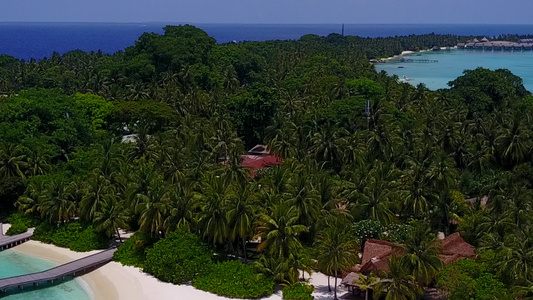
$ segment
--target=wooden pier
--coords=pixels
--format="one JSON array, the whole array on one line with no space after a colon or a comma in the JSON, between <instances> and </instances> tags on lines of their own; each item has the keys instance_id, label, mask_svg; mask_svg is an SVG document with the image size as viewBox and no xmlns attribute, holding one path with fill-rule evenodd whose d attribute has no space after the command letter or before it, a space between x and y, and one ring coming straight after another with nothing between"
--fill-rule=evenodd
<instances>
[{"instance_id":1,"label":"wooden pier","mask_svg":"<svg viewBox=\"0 0 533 300\"><path fill-rule=\"evenodd\" d=\"M41 272L18 276L0 279L0 292L5 292L10 289L14 288L18 288L22 289L26 286L31 286L29 285L37 286L42 283L50 282L51 283L58 280L64 279L69 276L73 276L80 275L85 273L110 262L113 258L113 255L117 248L113 248L103 251L54 268Z\"/></svg>"},{"instance_id":2,"label":"wooden pier","mask_svg":"<svg viewBox=\"0 0 533 300\"><path fill-rule=\"evenodd\" d=\"M411 59L403 58L399 61L406 63L437 63L438 61L439 60L422 59Z\"/></svg>"},{"instance_id":3,"label":"wooden pier","mask_svg":"<svg viewBox=\"0 0 533 300\"><path fill-rule=\"evenodd\" d=\"M30 240L33 235L34 229L32 228L28 229L28 231L24 233L12 236L8 236L4 235L3 236L2 225L0 222L0 251L8 249L20 244L21 244L29 240Z\"/></svg>"}]
</instances>

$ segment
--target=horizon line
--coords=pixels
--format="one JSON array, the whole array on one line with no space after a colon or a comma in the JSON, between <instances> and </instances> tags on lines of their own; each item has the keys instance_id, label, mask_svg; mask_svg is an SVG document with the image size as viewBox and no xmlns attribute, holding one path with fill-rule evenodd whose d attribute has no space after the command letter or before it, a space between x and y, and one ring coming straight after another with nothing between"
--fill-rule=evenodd
<instances>
[{"instance_id":1,"label":"horizon line","mask_svg":"<svg viewBox=\"0 0 533 300\"><path fill-rule=\"evenodd\" d=\"M177 21L136 21L132 22L126 21L0 21L0 24L28 23L39 24L115 24L158 24L181 25L189 24L190 25L344 25L419 25L469 25L512 26L520 25L523 26L533 26L533 23L442 23L438 22L432 23L387 23L383 22L373 23L348 23L342 22L336 23L326 22L308 23L304 22L296 23L282 23L274 22L270 23L264 22L251 23L241 22L199 22Z\"/></svg>"}]
</instances>

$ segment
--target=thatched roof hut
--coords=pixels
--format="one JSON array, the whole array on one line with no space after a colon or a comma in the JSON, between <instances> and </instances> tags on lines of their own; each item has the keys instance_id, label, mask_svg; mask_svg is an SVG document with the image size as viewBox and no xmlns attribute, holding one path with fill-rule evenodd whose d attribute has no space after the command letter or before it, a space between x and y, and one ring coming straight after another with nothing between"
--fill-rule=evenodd
<instances>
[{"instance_id":1,"label":"thatched roof hut","mask_svg":"<svg viewBox=\"0 0 533 300\"><path fill-rule=\"evenodd\" d=\"M367 274L372 272L383 271L388 272L389 270L388 259L392 256L400 256L402 255L400 247L394 247L394 243L382 240L368 239L365 244L361 263L353 267L350 271L360 273ZM439 255L440 260L445 264L449 264L455 261L468 258L471 259L475 259L476 257L475 247L469 244L462 239L459 233L455 233L441 240L440 239L441 247Z\"/></svg>"}]
</instances>

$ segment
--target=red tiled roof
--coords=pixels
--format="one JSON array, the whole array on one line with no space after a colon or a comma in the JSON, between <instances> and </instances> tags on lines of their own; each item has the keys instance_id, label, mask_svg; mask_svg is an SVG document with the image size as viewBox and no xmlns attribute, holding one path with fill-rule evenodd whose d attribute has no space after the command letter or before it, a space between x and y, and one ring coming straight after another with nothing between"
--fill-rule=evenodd
<instances>
[{"instance_id":1,"label":"red tiled roof","mask_svg":"<svg viewBox=\"0 0 533 300\"><path fill-rule=\"evenodd\" d=\"M475 247L469 244L463 240L459 233L455 233L450 235L441 241L441 255L452 256L456 256L460 259L465 258L475 259L476 257ZM452 261L459 260L455 259Z\"/></svg>"},{"instance_id":2,"label":"red tiled roof","mask_svg":"<svg viewBox=\"0 0 533 300\"><path fill-rule=\"evenodd\" d=\"M390 256L392 249L393 243L387 241L372 239L368 239L365 244L363 254L361 261L361 265L365 265L373 259L371 258L382 258Z\"/></svg>"},{"instance_id":3,"label":"red tiled roof","mask_svg":"<svg viewBox=\"0 0 533 300\"><path fill-rule=\"evenodd\" d=\"M253 155L243 155L242 157L242 161L241 165L247 167L251 168L255 170L260 169L271 166L278 165L282 163L282 158L274 155L261 156Z\"/></svg>"},{"instance_id":4,"label":"red tiled roof","mask_svg":"<svg viewBox=\"0 0 533 300\"><path fill-rule=\"evenodd\" d=\"M361 264L349 270L362 273L368 273L374 271L389 271L388 262L388 258L395 253L400 255L399 250L394 250L393 243L381 240L368 239L365 244ZM476 257L475 247L465 242L461 237L459 233L455 233L440 241L441 245L441 252L438 256L444 264L449 264L455 261L466 258L475 259Z\"/></svg>"}]
</instances>

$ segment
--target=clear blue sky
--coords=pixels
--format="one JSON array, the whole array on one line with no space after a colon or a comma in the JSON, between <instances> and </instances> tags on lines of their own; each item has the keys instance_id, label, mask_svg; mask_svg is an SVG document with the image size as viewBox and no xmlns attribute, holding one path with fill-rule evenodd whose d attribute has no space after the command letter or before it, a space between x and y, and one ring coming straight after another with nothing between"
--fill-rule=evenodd
<instances>
[{"instance_id":1,"label":"clear blue sky","mask_svg":"<svg viewBox=\"0 0 533 300\"><path fill-rule=\"evenodd\" d=\"M529 0L375 0L190 0L186 1L182 0L0 0L0 22L30 21L35 22L147 22L151 21L205 23L463 23L486 24L532 24L533 1Z\"/></svg>"}]
</instances>

